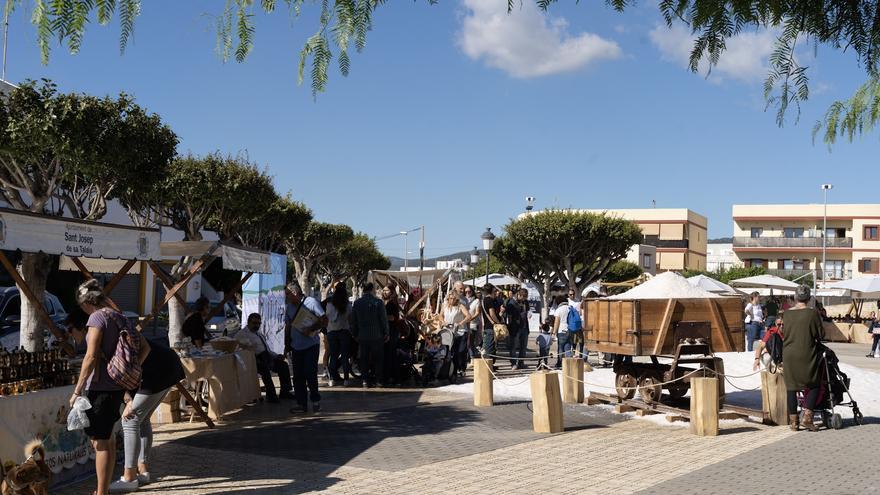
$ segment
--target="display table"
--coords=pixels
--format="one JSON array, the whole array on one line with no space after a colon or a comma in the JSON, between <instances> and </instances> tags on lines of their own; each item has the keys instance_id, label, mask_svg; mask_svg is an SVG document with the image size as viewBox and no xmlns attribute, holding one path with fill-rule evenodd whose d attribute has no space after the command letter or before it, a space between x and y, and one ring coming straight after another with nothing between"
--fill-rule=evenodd
<instances>
[{"instance_id":1,"label":"display table","mask_svg":"<svg viewBox=\"0 0 880 495\"><path fill-rule=\"evenodd\" d=\"M186 373L186 381L192 385L201 380L206 381L208 388L208 415L218 420L228 412L235 410L259 397L259 390L255 358L252 351L242 350L232 354L228 354L217 356L203 356L180 358Z\"/></svg>"},{"instance_id":2,"label":"display table","mask_svg":"<svg viewBox=\"0 0 880 495\"><path fill-rule=\"evenodd\" d=\"M52 486L61 484L90 475L94 473L94 452L82 430L68 431L66 426L69 399L75 386L71 385L32 392L21 395L0 397L0 461L5 462L9 460L18 463L24 461L23 450L26 443L34 438L41 438L47 455L46 461L53 474Z\"/></svg>"}]
</instances>

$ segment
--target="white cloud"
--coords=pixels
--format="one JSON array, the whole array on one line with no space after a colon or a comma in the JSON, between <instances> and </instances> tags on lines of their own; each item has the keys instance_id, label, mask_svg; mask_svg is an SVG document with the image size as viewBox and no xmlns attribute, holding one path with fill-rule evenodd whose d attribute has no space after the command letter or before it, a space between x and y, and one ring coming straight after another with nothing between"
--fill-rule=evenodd
<instances>
[{"instance_id":1,"label":"white cloud","mask_svg":"<svg viewBox=\"0 0 880 495\"><path fill-rule=\"evenodd\" d=\"M772 51L777 35L774 31L762 31L741 33L727 40L726 47L716 66L712 68L710 79L717 81L728 78L750 83L762 81L766 77L768 69L767 60ZM694 44L694 37L686 27L677 24L670 28L660 24L648 33L652 43L660 50L662 59L688 67L690 54ZM705 57L700 63L699 72L705 75L710 67Z\"/></svg>"},{"instance_id":2,"label":"white cloud","mask_svg":"<svg viewBox=\"0 0 880 495\"><path fill-rule=\"evenodd\" d=\"M575 35L569 34L567 21L560 17L554 18L540 11L533 1L522 2L508 15L506 0L462 0L466 11L457 43L466 55L475 60L481 60L490 67L498 68L517 78L530 78L575 71L599 60L619 58L621 50L617 43L592 33L585 32Z\"/></svg>"}]
</instances>

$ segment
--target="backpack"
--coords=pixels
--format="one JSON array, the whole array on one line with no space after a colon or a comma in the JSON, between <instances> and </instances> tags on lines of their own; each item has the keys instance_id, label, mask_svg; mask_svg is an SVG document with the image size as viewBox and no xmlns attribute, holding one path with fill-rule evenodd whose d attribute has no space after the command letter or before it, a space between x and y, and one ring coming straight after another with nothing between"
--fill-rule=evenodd
<instances>
[{"instance_id":1,"label":"backpack","mask_svg":"<svg viewBox=\"0 0 880 495\"><path fill-rule=\"evenodd\" d=\"M136 390L141 386L142 368L138 360L141 345L140 336L130 326L128 319L117 313L107 312L108 319L113 318L119 329L118 342L113 356L107 361L106 370L109 377L124 389L129 391Z\"/></svg>"},{"instance_id":2,"label":"backpack","mask_svg":"<svg viewBox=\"0 0 880 495\"><path fill-rule=\"evenodd\" d=\"M777 366L781 365L783 360L783 340L781 335L777 332L773 332L769 337L766 344L766 350L770 357L773 364Z\"/></svg>"},{"instance_id":3,"label":"backpack","mask_svg":"<svg viewBox=\"0 0 880 495\"><path fill-rule=\"evenodd\" d=\"M570 307L567 317L567 321L568 331L571 333L582 331L583 327L583 323L578 310L576 308Z\"/></svg>"}]
</instances>

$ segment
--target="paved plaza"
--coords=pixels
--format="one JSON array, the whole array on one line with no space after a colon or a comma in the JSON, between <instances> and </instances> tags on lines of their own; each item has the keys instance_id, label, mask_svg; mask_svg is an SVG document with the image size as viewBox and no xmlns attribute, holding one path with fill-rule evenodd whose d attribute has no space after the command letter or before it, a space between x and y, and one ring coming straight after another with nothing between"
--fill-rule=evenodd
<instances>
[{"instance_id":1,"label":"paved plaza","mask_svg":"<svg viewBox=\"0 0 880 495\"><path fill-rule=\"evenodd\" d=\"M229 416L213 431L196 422L162 426L157 434L152 471L159 481L139 490L144 493L195 494L287 494L304 493L355 494L500 493L512 495L541 493L614 494L880 494L880 471L876 467L876 446L880 444L880 419L869 418L869 424L832 431L791 433L786 427L770 427L750 422L723 422L720 436L707 438L690 435L687 428L664 426L616 414L606 407L579 405L565 407L565 432L553 435L534 433L531 428L531 403L524 401L502 402L491 408L475 408L468 397L430 389L333 389L325 390L321 414L296 416L287 413L291 404L257 404ZM57 492L62 495L91 493L93 479Z\"/></svg>"}]
</instances>

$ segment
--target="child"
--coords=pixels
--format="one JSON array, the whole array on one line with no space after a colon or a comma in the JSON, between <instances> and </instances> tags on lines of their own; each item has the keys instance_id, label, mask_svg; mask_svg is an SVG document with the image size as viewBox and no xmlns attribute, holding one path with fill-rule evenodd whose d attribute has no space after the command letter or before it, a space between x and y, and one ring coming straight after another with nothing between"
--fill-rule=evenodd
<instances>
[{"instance_id":1,"label":"child","mask_svg":"<svg viewBox=\"0 0 880 495\"><path fill-rule=\"evenodd\" d=\"M543 323L540 328L540 332L536 339L539 351L539 362L539 367L542 362L546 367L548 359L552 342L552 335L550 332L550 325L547 323Z\"/></svg>"},{"instance_id":2,"label":"child","mask_svg":"<svg viewBox=\"0 0 880 495\"><path fill-rule=\"evenodd\" d=\"M441 338L439 334L430 335L426 348L426 353L425 362L423 365L423 381L425 384L432 383L436 380L436 375L440 368L446 356L446 348L442 345Z\"/></svg>"}]
</instances>

